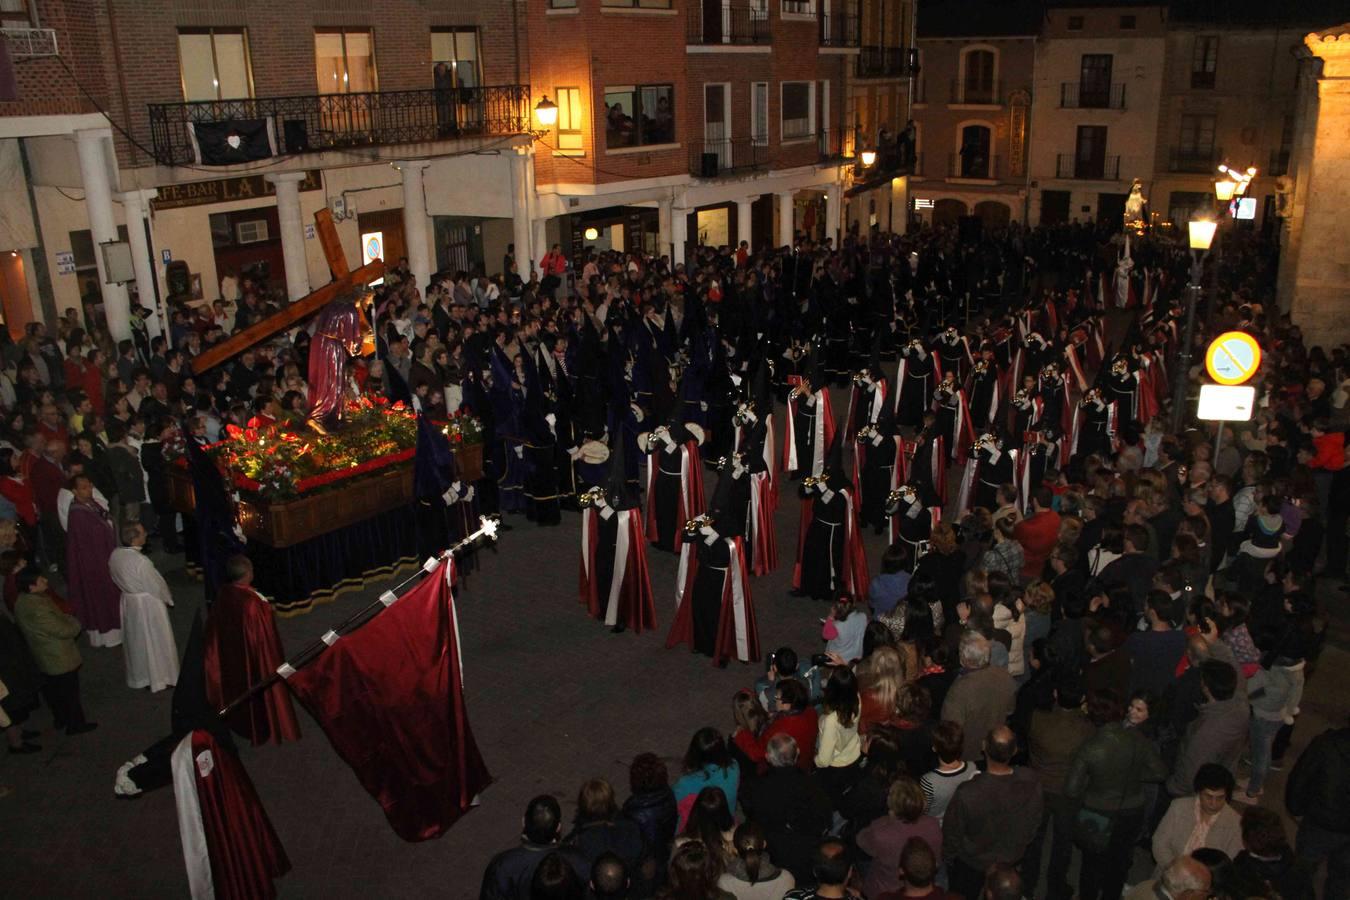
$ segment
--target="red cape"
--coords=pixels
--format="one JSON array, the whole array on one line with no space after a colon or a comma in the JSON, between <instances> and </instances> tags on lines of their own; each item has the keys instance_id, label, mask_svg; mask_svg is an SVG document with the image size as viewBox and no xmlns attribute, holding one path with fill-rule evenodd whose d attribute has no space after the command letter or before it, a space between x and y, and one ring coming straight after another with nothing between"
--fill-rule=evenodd
<instances>
[{"instance_id":1,"label":"red cape","mask_svg":"<svg viewBox=\"0 0 1350 900\"><path fill-rule=\"evenodd\" d=\"M222 587L207 616L204 639L204 666L208 699L219 709L273 674L285 660L272 609L254 590L230 583ZM257 745L269 742L279 743L300 738L300 731L290 696L283 685L279 682L231 713L228 723L233 731Z\"/></svg>"}]
</instances>

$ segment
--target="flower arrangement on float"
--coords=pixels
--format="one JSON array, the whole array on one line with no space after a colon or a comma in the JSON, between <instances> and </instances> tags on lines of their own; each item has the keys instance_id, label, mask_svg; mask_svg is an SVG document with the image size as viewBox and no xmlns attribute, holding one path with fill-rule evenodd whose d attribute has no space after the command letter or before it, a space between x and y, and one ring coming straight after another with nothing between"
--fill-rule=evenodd
<instances>
[{"instance_id":1,"label":"flower arrangement on float","mask_svg":"<svg viewBox=\"0 0 1350 900\"><path fill-rule=\"evenodd\" d=\"M326 433L315 432L302 422L280 421L257 427L226 426L226 437L204 449L232 480L235 488L267 500L283 500L312 492L352 478L410 460L416 452L417 430L415 413L401 401L391 404L383 397L364 397L346 404L342 427ZM483 442L483 424L469 413L457 413L444 423L439 423L453 449Z\"/></svg>"}]
</instances>

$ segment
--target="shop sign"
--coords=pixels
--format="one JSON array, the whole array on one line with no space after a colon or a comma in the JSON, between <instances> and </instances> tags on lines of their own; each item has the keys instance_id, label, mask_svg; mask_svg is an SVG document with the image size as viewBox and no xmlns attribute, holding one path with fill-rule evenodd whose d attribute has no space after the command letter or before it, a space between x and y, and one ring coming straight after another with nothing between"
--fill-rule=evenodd
<instances>
[{"instance_id":1,"label":"shop sign","mask_svg":"<svg viewBox=\"0 0 1350 900\"><path fill-rule=\"evenodd\" d=\"M275 193L275 186L262 175L251 175L233 178L159 186L157 190L159 196L150 203L155 211L254 199L271 198ZM313 191L322 189L321 171L317 170L308 170L299 185L299 191Z\"/></svg>"}]
</instances>

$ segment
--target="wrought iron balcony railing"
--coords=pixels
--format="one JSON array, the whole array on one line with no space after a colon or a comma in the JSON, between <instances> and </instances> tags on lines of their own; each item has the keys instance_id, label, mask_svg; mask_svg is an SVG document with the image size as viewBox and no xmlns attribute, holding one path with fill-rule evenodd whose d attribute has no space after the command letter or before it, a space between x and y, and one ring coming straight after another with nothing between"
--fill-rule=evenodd
<instances>
[{"instance_id":1,"label":"wrought iron balcony railing","mask_svg":"<svg viewBox=\"0 0 1350 900\"><path fill-rule=\"evenodd\" d=\"M56 29L50 28L13 27L7 26L0 30L9 46L10 57L20 59L59 55Z\"/></svg>"},{"instance_id":2,"label":"wrought iron balcony railing","mask_svg":"<svg viewBox=\"0 0 1350 900\"><path fill-rule=\"evenodd\" d=\"M995 79L985 83L963 83L958 80L952 80L950 86L951 105L998 105L1002 103L999 80Z\"/></svg>"},{"instance_id":3,"label":"wrought iron balcony railing","mask_svg":"<svg viewBox=\"0 0 1350 900\"><path fill-rule=\"evenodd\" d=\"M1118 181L1120 160L1118 155L1105 156L1099 159L1082 159L1073 154L1057 154L1056 178L1065 179L1100 180Z\"/></svg>"},{"instance_id":4,"label":"wrought iron balcony railing","mask_svg":"<svg viewBox=\"0 0 1350 900\"><path fill-rule=\"evenodd\" d=\"M948 172L948 178L959 178L993 180L998 180L1002 158L990 158L986 155L978 153L957 153L949 155Z\"/></svg>"},{"instance_id":5,"label":"wrought iron balcony railing","mask_svg":"<svg viewBox=\"0 0 1350 900\"><path fill-rule=\"evenodd\" d=\"M858 47L860 43L860 23L858 15L849 13L821 12L819 19L819 45L823 47Z\"/></svg>"},{"instance_id":6,"label":"wrought iron balcony railing","mask_svg":"<svg viewBox=\"0 0 1350 900\"><path fill-rule=\"evenodd\" d=\"M1215 172L1220 161L1223 157L1222 149L1216 148L1172 147L1169 152L1169 171L1175 173L1187 173L1210 174Z\"/></svg>"},{"instance_id":7,"label":"wrought iron balcony railing","mask_svg":"<svg viewBox=\"0 0 1350 900\"><path fill-rule=\"evenodd\" d=\"M477 136L518 134L530 129L528 85L503 85L471 88L433 89L152 104L148 107L152 147L156 161L164 166L190 163L196 158L188 124L265 120L271 124L278 155Z\"/></svg>"},{"instance_id":8,"label":"wrought iron balcony railing","mask_svg":"<svg viewBox=\"0 0 1350 900\"><path fill-rule=\"evenodd\" d=\"M1098 84L1090 82L1066 82L1061 84L1060 108L1105 109L1125 109L1126 86L1124 83L1110 84Z\"/></svg>"},{"instance_id":9,"label":"wrought iron balcony railing","mask_svg":"<svg viewBox=\"0 0 1350 900\"><path fill-rule=\"evenodd\" d=\"M770 43L770 29L766 10L749 7L733 7L730 2L718 2L714 0L704 0L703 4L691 4L688 13L686 40L688 45L764 45Z\"/></svg>"},{"instance_id":10,"label":"wrought iron balcony railing","mask_svg":"<svg viewBox=\"0 0 1350 900\"><path fill-rule=\"evenodd\" d=\"M767 140L747 139L727 139L723 140L706 140L693 142L690 155L690 173L694 178L713 179L747 173L767 166L771 160Z\"/></svg>"},{"instance_id":11,"label":"wrought iron balcony railing","mask_svg":"<svg viewBox=\"0 0 1350 900\"><path fill-rule=\"evenodd\" d=\"M863 46L856 62L856 74L858 78L879 77L908 77L918 73L918 50L904 48L871 46Z\"/></svg>"}]
</instances>

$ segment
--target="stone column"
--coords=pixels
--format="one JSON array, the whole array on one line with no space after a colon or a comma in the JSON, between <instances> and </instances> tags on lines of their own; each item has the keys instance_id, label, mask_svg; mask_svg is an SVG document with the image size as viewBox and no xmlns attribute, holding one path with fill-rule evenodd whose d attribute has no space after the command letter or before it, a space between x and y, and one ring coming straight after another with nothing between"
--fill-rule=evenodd
<instances>
[{"instance_id":1,"label":"stone column","mask_svg":"<svg viewBox=\"0 0 1350 900\"><path fill-rule=\"evenodd\" d=\"M672 248L674 236L673 229L673 202L669 200L660 200L658 204L658 256L672 254Z\"/></svg>"},{"instance_id":2,"label":"stone column","mask_svg":"<svg viewBox=\"0 0 1350 900\"><path fill-rule=\"evenodd\" d=\"M101 244L118 241L119 236L113 212L110 164L112 159L109 132L103 129L77 131L77 150L97 268L107 325L113 339L118 341L131 338L128 292L123 284L108 284Z\"/></svg>"},{"instance_id":3,"label":"stone column","mask_svg":"<svg viewBox=\"0 0 1350 900\"><path fill-rule=\"evenodd\" d=\"M688 227L688 215L690 211L686 209L672 208L671 213L671 232L672 238L671 263L672 267L686 262L686 247Z\"/></svg>"},{"instance_id":4,"label":"stone column","mask_svg":"<svg viewBox=\"0 0 1350 900\"><path fill-rule=\"evenodd\" d=\"M305 179L305 173L280 173L266 176L267 180L275 185L279 227L282 244L288 298L293 302L311 293L304 242L305 238L299 196L299 183Z\"/></svg>"},{"instance_id":5,"label":"stone column","mask_svg":"<svg viewBox=\"0 0 1350 900\"><path fill-rule=\"evenodd\" d=\"M742 241L746 242L753 252L754 248L752 236L752 207L754 198L747 198L737 201L737 246Z\"/></svg>"},{"instance_id":6,"label":"stone column","mask_svg":"<svg viewBox=\"0 0 1350 900\"><path fill-rule=\"evenodd\" d=\"M840 225L842 210L842 185L836 181L828 187L826 193L826 206L825 237L833 241L833 246L837 249L839 245Z\"/></svg>"},{"instance_id":7,"label":"stone column","mask_svg":"<svg viewBox=\"0 0 1350 900\"><path fill-rule=\"evenodd\" d=\"M510 171L512 195L512 210L513 238L518 273L522 279L528 279L529 271L529 262L532 258L532 232L530 219L528 190L530 183L528 170L532 161L527 148L517 148L510 161Z\"/></svg>"},{"instance_id":8,"label":"stone column","mask_svg":"<svg viewBox=\"0 0 1350 900\"><path fill-rule=\"evenodd\" d=\"M779 214L777 247L791 246L793 242L794 230L794 199L795 191L776 192Z\"/></svg>"},{"instance_id":9,"label":"stone column","mask_svg":"<svg viewBox=\"0 0 1350 900\"><path fill-rule=\"evenodd\" d=\"M147 319L147 331L152 338L161 334L160 319L161 306L156 296L154 264L150 256L152 250L147 240L145 224L146 201L157 193L154 189L147 191L137 190L125 192L119 196L123 206L133 266L135 272L138 297L140 306L153 310L155 314Z\"/></svg>"},{"instance_id":10,"label":"stone column","mask_svg":"<svg viewBox=\"0 0 1350 900\"><path fill-rule=\"evenodd\" d=\"M1289 180L1293 182L1292 198L1284 224L1284 244L1280 260L1279 307L1288 311L1309 342L1331 347L1350 338L1350 317L1346 316L1347 297L1345 236L1350 226L1350 92L1350 40L1336 29L1307 34L1298 50L1302 75ZM1260 172L1255 186L1259 194L1273 189L1272 180Z\"/></svg>"},{"instance_id":11,"label":"stone column","mask_svg":"<svg viewBox=\"0 0 1350 900\"><path fill-rule=\"evenodd\" d=\"M430 163L426 159L396 162L394 166L402 172L404 237L408 255L409 268L418 291L425 291L433 270L433 262L431 256L431 236L424 192L424 170ZM397 260L385 259L387 265L397 264Z\"/></svg>"}]
</instances>

